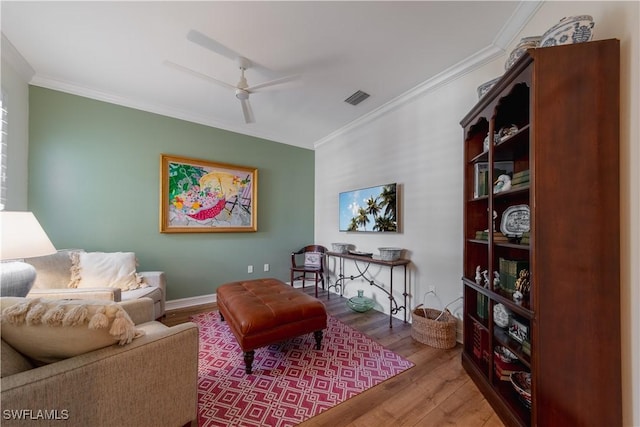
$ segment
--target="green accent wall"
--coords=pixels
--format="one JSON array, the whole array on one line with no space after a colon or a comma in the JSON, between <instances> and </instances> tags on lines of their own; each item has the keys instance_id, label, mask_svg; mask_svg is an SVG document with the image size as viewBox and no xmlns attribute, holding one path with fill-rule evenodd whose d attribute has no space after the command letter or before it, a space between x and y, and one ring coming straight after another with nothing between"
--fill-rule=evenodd
<instances>
[{"instance_id":1,"label":"green accent wall","mask_svg":"<svg viewBox=\"0 0 640 427\"><path fill-rule=\"evenodd\" d=\"M47 89L29 86L29 158L28 209L33 211L57 248L82 248L88 251L133 251L139 259L139 271L160 270L166 272L168 284L167 299L171 300L215 293L216 286L231 281L272 276L288 282L291 251L314 241L314 152L309 150ZM234 233L193 233L163 234L159 233L160 157L161 153L258 168L258 231ZM247 273L247 265L254 265L254 274ZM262 272L265 263L270 264L270 272Z\"/></svg>"}]
</instances>

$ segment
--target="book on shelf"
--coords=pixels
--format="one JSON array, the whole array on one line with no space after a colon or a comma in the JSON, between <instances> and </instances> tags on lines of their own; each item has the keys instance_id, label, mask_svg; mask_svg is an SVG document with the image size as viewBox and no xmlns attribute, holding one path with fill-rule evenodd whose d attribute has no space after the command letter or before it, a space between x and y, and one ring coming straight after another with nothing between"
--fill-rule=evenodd
<instances>
[{"instance_id":1,"label":"book on shelf","mask_svg":"<svg viewBox=\"0 0 640 427\"><path fill-rule=\"evenodd\" d=\"M496 242L507 242L509 241L508 237L503 234L500 232L494 232L493 237L493 241Z\"/></svg>"},{"instance_id":2,"label":"book on shelf","mask_svg":"<svg viewBox=\"0 0 640 427\"><path fill-rule=\"evenodd\" d=\"M513 173L513 179L522 178L522 177L526 177L528 178L530 174L529 171L530 170L524 170L522 171L521 171Z\"/></svg>"},{"instance_id":3,"label":"book on shelf","mask_svg":"<svg viewBox=\"0 0 640 427\"><path fill-rule=\"evenodd\" d=\"M494 367L496 375L500 380L505 381L510 381L510 377L511 373L521 371L524 369L524 366L520 363L516 361L511 363L503 361L497 357L494 357Z\"/></svg>"},{"instance_id":4,"label":"book on shelf","mask_svg":"<svg viewBox=\"0 0 640 427\"><path fill-rule=\"evenodd\" d=\"M476 300L476 312L479 318L486 320L488 317L488 298L487 296L480 293L477 293Z\"/></svg>"},{"instance_id":5,"label":"book on shelf","mask_svg":"<svg viewBox=\"0 0 640 427\"><path fill-rule=\"evenodd\" d=\"M511 293L516 291L515 284L519 276L520 270L529 268L529 262L526 260L510 260L501 257L499 260L499 267L500 287Z\"/></svg>"},{"instance_id":6,"label":"book on shelf","mask_svg":"<svg viewBox=\"0 0 640 427\"><path fill-rule=\"evenodd\" d=\"M488 362L491 356L488 347L489 343L489 339L488 332L478 324L474 322L473 331L473 351L474 355L479 361L484 360Z\"/></svg>"},{"instance_id":7,"label":"book on shelf","mask_svg":"<svg viewBox=\"0 0 640 427\"><path fill-rule=\"evenodd\" d=\"M531 182L528 176L525 177L521 177L512 179L511 182L512 186L515 185L527 183Z\"/></svg>"},{"instance_id":8,"label":"book on shelf","mask_svg":"<svg viewBox=\"0 0 640 427\"><path fill-rule=\"evenodd\" d=\"M527 188L531 185L530 184L529 182L523 182L525 183L521 183L513 185L512 184L511 190L517 190L525 188Z\"/></svg>"},{"instance_id":9,"label":"book on shelf","mask_svg":"<svg viewBox=\"0 0 640 427\"><path fill-rule=\"evenodd\" d=\"M508 242L509 238L500 232L495 231L493 235L493 241L496 242ZM488 240L489 231L476 231L475 235L475 239L478 240Z\"/></svg>"},{"instance_id":10,"label":"book on shelf","mask_svg":"<svg viewBox=\"0 0 640 427\"><path fill-rule=\"evenodd\" d=\"M526 171L522 171L514 173L511 182L511 189L514 190L527 187L529 186L530 178L529 170L524 170Z\"/></svg>"}]
</instances>

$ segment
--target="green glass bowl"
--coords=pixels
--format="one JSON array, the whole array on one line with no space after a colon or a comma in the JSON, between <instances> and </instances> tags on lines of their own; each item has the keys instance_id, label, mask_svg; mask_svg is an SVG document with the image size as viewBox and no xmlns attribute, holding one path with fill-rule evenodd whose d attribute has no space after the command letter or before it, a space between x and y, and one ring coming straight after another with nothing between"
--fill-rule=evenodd
<instances>
[{"instance_id":1,"label":"green glass bowl","mask_svg":"<svg viewBox=\"0 0 640 427\"><path fill-rule=\"evenodd\" d=\"M357 312L365 312L373 308L375 304L374 301L367 297L357 296L358 297L353 297L347 300L347 306L353 310Z\"/></svg>"}]
</instances>

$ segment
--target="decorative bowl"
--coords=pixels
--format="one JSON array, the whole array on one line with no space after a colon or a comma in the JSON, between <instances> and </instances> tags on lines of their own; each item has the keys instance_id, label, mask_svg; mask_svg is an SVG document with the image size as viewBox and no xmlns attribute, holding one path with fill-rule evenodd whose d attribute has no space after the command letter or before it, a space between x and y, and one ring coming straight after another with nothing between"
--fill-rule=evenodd
<instances>
[{"instance_id":1,"label":"decorative bowl","mask_svg":"<svg viewBox=\"0 0 640 427\"><path fill-rule=\"evenodd\" d=\"M530 408L531 406L531 373L524 371L513 372L510 376L510 380L514 388L525 405Z\"/></svg>"},{"instance_id":2,"label":"decorative bowl","mask_svg":"<svg viewBox=\"0 0 640 427\"><path fill-rule=\"evenodd\" d=\"M333 251L339 253L344 254L348 253L350 244L344 243L332 243L332 247Z\"/></svg>"},{"instance_id":3,"label":"decorative bowl","mask_svg":"<svg viewBox=\"0 0 640 427\"><path fill-rule=\"evenodd\" d=\"M518 132L518 127L514 124L510 124L512 125L508 125L501 128L498 133L499 137L499 141L502 141L512 136Z\"/></svg>"},{"instance_id":4,"label":"decorative bowl","mask_svg":"<svg viewBox=\"0 0 640 427\"><path fill-rule=\"evenodd\" d=\"M539 44L542 38L541 36L533 36L527 37L521 39L514 49L510 54L505 64L505 70L509 70L521 56L525 53L527 49L532 48L536 48Z\"/></svg>"},{"instance_id":5,"label":"decorative bowl","mask_svg":"<svg viewBox=\"0 0 640 427\"><path fill-rule=\"evenodd\" d=\"M566 17L560 20L560 22L552 27L544 33L540 42L540 47L545 47L586 42L590 41L593 37L593 28L595 24L591 15L578 15L578 16Z\"/></svg>"},{"instance_id":6,"label":"decorative bowl","mask_svg":"<svg viewBox=\"0 0 640 427\"><path fill-rule=\"evenodd\" d=\"M378 249L380 253L380 259L386 261L394 261L399 259L401 254L402 248L390 247L381 247L383 248L378 248Z\"/></svg>"},{"instance_id":7,"label":"decorative bowl","mask_svg":"<svg viewBox=\"0 0 640 427\"><path fill-rule=\"evenodd\" d=\"M487 93L502 77L502 76L495 78L478 86L477 91L478 97L479 99Z\"/></svg>"},{"instance_id":8,"label":"decorative bowl","mask_svg":"<svg viewBox=\"0 0 640 427\"><path fill-rule=\"evenodd\" d=\"M512 363L518 360L516 356L508 349L502 346L496 346L494 349L494 353L502 362L507 363Z\"/></svg>"},{"instance_id":9,"label":"decorative bowl","mask_svg":"<svg viewBox=\"0 0 640 427\"><path fill-rule=\"evenodd\" d=\"M485 152L489 150L489 135L487 134L483 141L483 151ZM500 138L498 133L496 131L494 134L494 145L499 143L500 142Z\"/></svg>"},{"instance_id":10,"label":"decorative bowl","mask_svg":"<svg viewBox=\"0 0 640 427\"><path fill-rule=\"evenodd\" d=\"M509 313L503 304L495 304L493 309L494 319L494 323L501 328L507 328L509 323Z\"/></svg>"}]
</instances>

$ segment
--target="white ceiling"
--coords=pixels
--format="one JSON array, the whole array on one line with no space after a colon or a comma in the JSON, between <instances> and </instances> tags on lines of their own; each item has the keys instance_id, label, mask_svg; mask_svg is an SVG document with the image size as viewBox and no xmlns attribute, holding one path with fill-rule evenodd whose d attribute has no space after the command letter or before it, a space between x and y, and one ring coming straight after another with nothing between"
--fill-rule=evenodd
<instances>
[{"instance_id":1,"label":"white ceiling","mask_svg":"<svg viewBox=\"0 0 640 427\"><path fill-rule=\"evenodd\" d=\"M385 108L449 74L459 72L501 54L537 7L535 2L444 1L383 2L373 1L335 2L207 1L137 2L117 1L27 2L2 0L1 5L1 31L33 70L32 84L115 103L301 147L311 148ZM299 73L299 79L250 95L256 123L245 124L240 104L232 90L165 65L167 60L235 85L240 77L235 61L186 39L189 30L197 30L221 45L264 67L268 71L252 68L245 73L250 86L280 77ZM356 107L342 102L356 90L362 90L372 95Z\"/></svg>"}]
</instances>

